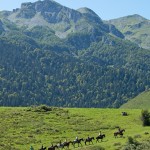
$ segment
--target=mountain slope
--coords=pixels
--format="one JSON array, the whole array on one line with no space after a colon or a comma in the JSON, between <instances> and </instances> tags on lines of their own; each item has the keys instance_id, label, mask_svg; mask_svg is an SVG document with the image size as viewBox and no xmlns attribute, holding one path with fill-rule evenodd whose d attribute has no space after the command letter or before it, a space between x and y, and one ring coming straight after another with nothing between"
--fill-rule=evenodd
<instances>
[{"instance_id":1,"label":"mountain slope","mask_svg":"<svg viewBox=\"0 0 150 150\"><path fill-rule=\"evenodd\" d=\"M77 11L66 7L59 4L52 0L45 0L43 1L38 1L33 3L29 2L27 3L23 3L19 9L14 9L13 12L5 13L1 13L1 17L7 18L9 20L15 23L19 26L21 27L26 26L27 28L31 28L38 25L39 26L47 26L53 30L54 30L56 35L61 38L62 38L66 37L69 33L80 32L91 32L96 28L102 29L101 30L101 32L107 32L107 33L111 32L109 29L108 25L103 23L99 16L95 14L92 10L88 9L88 14L87 12L85 13L81 11L77 10ZM115 33L119 33L119 35L122 39L123 35L118 31L114 32ZM114 31L118 29L114 28L113 28Z\"/></svg>"},{"instance_id":2,"label":"mountain slope","mask_svg":"<svg viewBox=\"0 0 150 150\"><path fill-rule=\"evenodd\" d=\"M0 95L1 101L1 105L10 106L23 106L35 104L40 104L44 103L49 105L58 106L83 107L118 107L128 100L130 98L145 90L145 87L150 87L149 78L149 66L150 68L148 56L150 56L149 51L141 49L129 42L125 42L118 39L107 36L107 39L103 39L100 41L92 44L89 49L80 51L75 56L69 45L65 47L54 47L51 45L44 47L35 39L35 40L26 35L21 35L18 33L13 32L0 39L0 50L1 54L0 65L1 85L0 87L1 91ZM147 78L142 75L147 73ZM138 60L137 57L138 53L140 54ZM129 54L131 59L128 60Z\"/></svg>"},{"instance_id":3,"label":"mountain slope","mask_svg":"<svg viewBox=\"0 0 150 150\"><path fill-rule=\"evenodd\" d=\"M139 48L137 45L125 40L123 35L113 25L105 23L91 10L87 8L81 8L77 10L73 10L63 6L51 0L45 0L32 3L23 3L21 8L13 10L13 12L6 11L0 12L1 23L0 27L2 28L0 39L0 105L9 106L24 106L43 103L54 106L77 107L119 107L124 103L150 87L150 51L145 49ZM67 25L69 28L64 29Z\"/></svg>"},{"instance_id":4,"label":"mountain slope","mask_svg":"<svg viewBox=\"0 0 150 150\"><path fill-rule=\"evenodd\" d=\"M125 37L135 43L144 48L149 49L150 49L150 42L149 44L150 38L150 21L138 15L130 15L132 16L128 16L116 19L110 20L109 22L117 27L117 29L118 29L123 33Z\"/></svg>"},{"instance_id":5,"label":"mountain slope","mask_svg":"<svg viewBox=\"0 0 150 150\"><path fill-rule=\"evenodd\" d=\"M140 94L134 98L130 100L126 103L121 106L121 108L137 109L149 109L150 103L150 91L146 91L148 92L144 92Z\"/></svg>"}]
</instances>

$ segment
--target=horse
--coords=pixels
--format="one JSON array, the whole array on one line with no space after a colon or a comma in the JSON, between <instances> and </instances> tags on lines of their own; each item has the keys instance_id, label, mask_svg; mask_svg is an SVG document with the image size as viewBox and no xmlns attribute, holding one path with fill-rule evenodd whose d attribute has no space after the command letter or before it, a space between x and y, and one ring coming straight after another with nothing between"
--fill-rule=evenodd
<instances>
[{"instance_id":1,"label":"horse","mask_svg":"<svg viewBox=\"0 0 150 150\"><path fill-rule=\"evenodd\" d=\"M73 142L71 141L67 142L62 143L63 148L66 147L69 149L69 145Z\"/></svg>"},{"instance_id":2,"label":"horse","mask_svg":"<svg viewBox=\"0 0 150 150\"><path fill-rule=\"evenodd\" d=\"M82 145L81 141L84 141L83 138L79 138L81 139L77 139L73 141L72 140L72 144L75 148L75 144L78 143L78 148L80 143L81 147Z\"/></svg>"},{"instance_id":3,"label":"horse","mask_svg":"<svg viewBox=\"0 0 150 150\"><path fill-rule=\"evenodd\" d=\"M43 144L42 147L38 150L46 150L46 147L43 147Z\"/></svg>"},{"instance_id":4,"label":"horse","mask_svg":"<svg viewBox=\"0 0 150 150\"><path fill-rule=\"evenodd\" d=\"M60 142L57 144L57 148L62 148L63 150L64 146L63 143L61 141L60 139Z\"/></svg>"},{"instance_id":5,"label":"horse","mask_svg":"<svg viewBox=\"0 0 150 150\"><path fill-rule=\"evenodd\" d=\"M93 145L93 141L91 140L94 140L94 137L87 137L89 138L85 139L85 146L88 141L90 145L90 143L91 141Z\"/></svg>"},{"instance_id":6,"label":"horse","mask_svg":"<svg viewBox=\"0 0 150 150\"><path fill-rule=\"evenodd\" d=\"M102 143L102 141L105 136L105 134L101 134L96 137L96 142L100 142L99 141L100 138Z\"/></svg>"},{"instance_id":7,"label":"horse","mask_svg":"<svg viewBox=\"0 0 150 150\"><path fill-rule=\"evenodd\" d=\"M123 136L123 132L125 132L125 129L120 130L120 127L119 130L120 131L114 132L114 137L116 138L119 134L121 138Z\"/></svg>"},{"instance_id":8,"label":"horse","mask_svg":"<svg viewBox=\"0 0 150 150\"><path fill-rule=\"evenodd\" d=\"M52 144L52 146L47 149L50 150L54 150L59 147L56 145L53 146Z\"/></svg>"}]
</instances>

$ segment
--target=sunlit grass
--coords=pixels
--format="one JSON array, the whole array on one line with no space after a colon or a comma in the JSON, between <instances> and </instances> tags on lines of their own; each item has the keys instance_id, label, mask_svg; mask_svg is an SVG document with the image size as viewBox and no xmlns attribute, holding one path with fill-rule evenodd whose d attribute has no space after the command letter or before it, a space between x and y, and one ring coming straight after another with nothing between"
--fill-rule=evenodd
<instances>
[{"instance_id":1,"label":"sunlit grass","mask_svg":"<svg viewBox=\"0 0 150 150\"><path fill-rule=\"evenodd\" d=\"M0 149L3 150L9 149L16 150L29 150L31 144L36 150L40 148L42 144L48 148L52 143L57 144L61 139L62 143L65 139L70 140L74 140L77 135L80 138L87 138L88 135L96 137L100 131L106 134L106 138L102 142L96 143L96 141L92 142L95 144L86 146L83 142L83 147L78 149L86 150L84 149L91 150L89 149L96 150L100 150L101 147L103 147L107 150L113 150L121 148L126 142L128 136L139 137L138 140L142 140L147 138L150 136L143 134L150 130L150 127L143 127L140 116L141 114L141 110L135 109L106 109L90 108L92 109L84 108L54 108L50 111L42 111L44 112L37 111L33 108L29 109L30 108L2 108L1 106L0 111L0 141L1 141L0 145ZM114 138L113 133L119 129L115 128L119 126L125 129L124 138ZM127 111L128 116L122 116L121 113L123 111ZM74 149L71 144L70 149Z\"/></svg>"}]
</instances>

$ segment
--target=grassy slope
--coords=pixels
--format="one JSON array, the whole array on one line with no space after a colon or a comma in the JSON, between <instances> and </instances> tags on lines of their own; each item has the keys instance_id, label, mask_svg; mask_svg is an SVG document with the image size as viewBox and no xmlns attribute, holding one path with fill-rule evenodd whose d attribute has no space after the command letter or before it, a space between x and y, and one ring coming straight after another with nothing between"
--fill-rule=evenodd
<instances>
[{"instance_id":1,"label":"grassy slope","mask_svg":"<svg viewBox=\"0 0 150 150\"><path fill-rule=\"evenodd\" d=\"M150 104L150 91L146 91L148 92L144 92L136 97L132 99L126 103L121 106L121 108L125 108L134 109L132 108L136 109L134 108L139 109L149 109L150 107L149 108Z\"/></svg>"},{"instance_id":2,"label":"grassy slope","mask_svg":"<svg viewBox=\"0 0 150 150\"><path fill-rule=\"evenodd\" d=\"M51 145L52 142L57 144L60 140L64 141L65 139L70 140L74 140L76 136L86 138L88 135L96 137L100 130L107 135L103 142L97 143L94 140L94 144L89 146L84 147L84 142L82 148L77 148L75 149L99 150L95 147L103 146L106 150L112 150L117 149L127 141L127 136L141 135L140 141L145 138L150 138L150 135L144 135L144 132L149 131L150 127L142 127L142 123L140 117L141 110L126 110L130 116L121 116L121 112L124 111L123 109L82 109L78 108L70 109L72 108L66 109L56 109L52 111L48 112L40 112L26 111L30 108L2 108L1 106L0 111L0 142L1 140L0 147L1 150L29 150L31 144L36 150L40 148L42 144L47 147ZM115 126L119 126L126 129L125 134L124 133L125 138L114 138L113 133L117 130ZM74 149L71 145L70 149Z\"/></svg>"},{"instance_id":3,"label":"grassy slope","mask_svg":"<svg viewBox=\"0 0 150 150\"><path fill-rule=\"evenodd\" d=\"M124 34L125 34L126 38L138 44L142 47L148 49L150 49L150 43L149 45L150 36L149 38L150 32L150 21L138 15L130 15L132 16L123 17L109 21L113 24ZM127 30L128 31L132 32L132 34L126 34Z\"/></svg>"}]
</instances>

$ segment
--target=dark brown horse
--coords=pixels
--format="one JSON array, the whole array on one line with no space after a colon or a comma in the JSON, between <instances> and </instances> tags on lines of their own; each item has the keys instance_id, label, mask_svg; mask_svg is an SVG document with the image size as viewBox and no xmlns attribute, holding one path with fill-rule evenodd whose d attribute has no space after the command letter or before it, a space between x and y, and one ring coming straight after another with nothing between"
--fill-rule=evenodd
<instances>
[{"instance_id":1,"label":"dark brown horse","mask_svg":"<svg viewBox=\"0 0 150 150\"><path fill-rule=\"evenodd\" d=\"M105 134L101 134L96 137L96 142L100 142L99 141L100 138L102 143L102 141L105 136Z\"/></svg>"},{"instance_id":2,"label":"dark brown horse","mask_svg":"<svg viewBox=\"0 0 150 150\"><path fill-rule=\"evenodd\" d=\"M62 143L63 148L66 147L69 149L69 145L73 142L71 141L67 142Z\"/></svg>"},{"instance_id":3,"label":"dark brown horse","mask_svg":"<svg viewBox=\"0 0 150 150\"><path fill-rule=\"evenodd\" d=\"M85 139L85 146L88 141L90 145L90 143L91 141L93 145L93 141L91 140L94 140L94 137L87 137L89 138Z\"/></svg>"},{"instance_id":4,"label":"dark brown horse","mask_svg":"<svg viewBox=\"0 0 150 150\"><path fill-rule=\"evenodd\" d=\"M121 138L123 136L123 132L125 132L125 129L120 130L120 127L119 130L116 132L114 132L114 137L116 138L119 134Z\"/></svg>"},{"instance_id":5,"label":"dark brown horse","mask_svg":"<svg viewBox=\"0 0 150 150\"><path fill-rule=\"evenodd\" d=\"M46 147L43 147L43 144L42 147L38 150L46 150Z\"/></svg>"},{"instance_id":6,"label":"dark brown horse","mask_svg":"<svg viewBox=\"0 0 150 150\"><path fill-rule=\"evenodd\" d=\"M56 145L53 146L52 144L52 146L47 149L50 150L54 150L59 147Z\"/></svg>"},{"instance_id":7,"label":"dark brown horse","mask_svg":"<svg viewBox=\"0 0 150 150\"><path fill-rule=\"evenodd\" d=\"M77 139L73 141L72 140L72 145L75 147L76 142L77 143L79 148L79 143L82 147L82 145L81 141L84 141L83 138L79 138L81 139Z\"/></svg>"}]
</instances>

